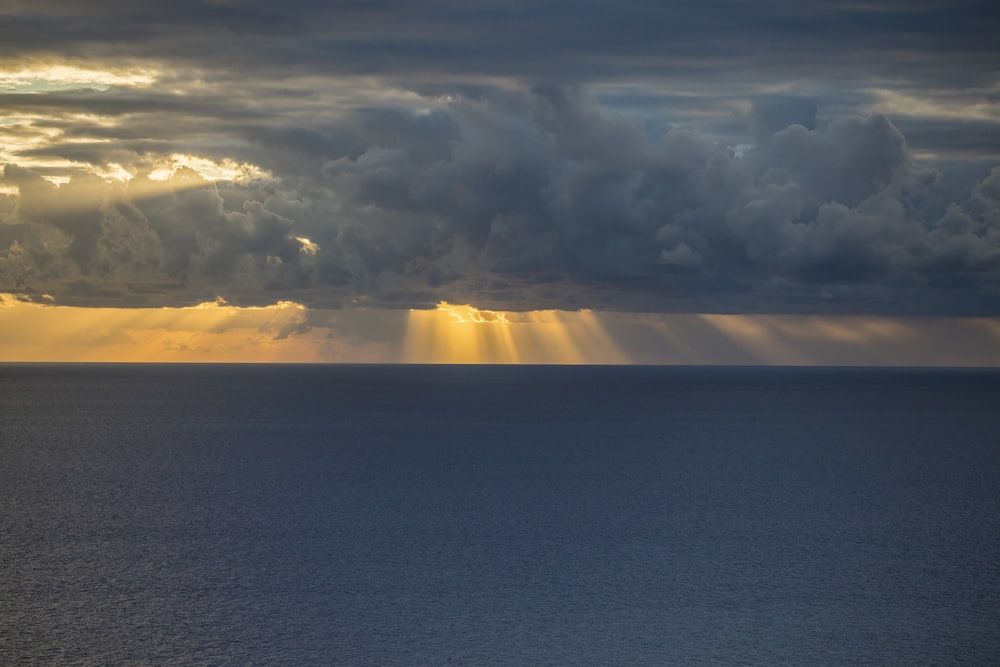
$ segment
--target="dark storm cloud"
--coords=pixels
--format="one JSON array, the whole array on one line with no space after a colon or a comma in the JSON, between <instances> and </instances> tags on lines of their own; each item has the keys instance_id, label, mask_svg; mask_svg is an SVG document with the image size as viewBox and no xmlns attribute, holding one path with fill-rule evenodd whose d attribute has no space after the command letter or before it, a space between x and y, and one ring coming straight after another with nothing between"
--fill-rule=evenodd
<instances>
[{"instance_id":1,"label":"dark storm cloud","mask_svg":"<svg viewBox=\"0 0 1000 667\"><path fill-rule=\"evenodd\" d=\"M235 303L263 303L284 297L322 306L355 300L403 306L470 300L487 307L591 306L661 310L811 310L1000 313L998 157L997 76L1000 66L991 6L977 2L479 2L79 2L36 0L0 8L0 62L98 65L156 70L150 86L77 83L74 90L0 92L5 170L0 186L0 289L92 300L109 291L126 303L192 303L221 294ZM146 177L176 154L248 164L264 170L232 182L211 182L184 168L161 184ZM126 186L102 181L88 172L124 168L136 177ZM41 177L73 176L59 188Z\"/></svg>"},{"instance_id":2,"label":"dark storm cloud","mask_svg":"<svg viewBox=\"0 0 1000 667\"><path fill-rule=\"evenodd\" d=\"M996 62L993 6L985 2L793 2L789 0L689 2L587 0L524 2L422 0L414 2L260 1L143 3L38 1L8 4L0 26L1 54L12 56L53 53L75 56L176 58L180 62L223 63L227 68L242 63L247 69L318 69L324 73L495 74L506 76L576 78L685 72L707 78L726 77L728 68L748 69L780 80L815 69L842 77L859 76L844 65L862 65L868 77L890 72L923 77L936 73L962 87L992 77ZM961 71L953 71L954 58L964 59ZM932 50L937 58L912 57Z\"/></svg>"},{"instance_id":3,"label":"dark storm cloud","mask_svg":"<svg viewBox=\"0 0 1000 667\"><path fill-rule=\"evenodd\" d=\"M27 171L8 166L3 183L19 187L20 202L7 221L21 231L6 253L7 286L53 291L58 283L104 282L128 291L130 283L176 285L181 299L215 290L240 303L290 297L325 306L363 297L385 304L412 305L472 298L509 307L582 305L647 309L774 310L808 302L814 310L862 310L996 312L1000 270L1000 170L969 186L960 202L935 196L941 173L914 161L899 130L883 115L848 117L820 123L809 100L782 96L758 101L748 122L757 142L741 155L686 129L672 129L653 139L640 122L606 111L582 88L547 87L453 101L433 111L360 109L323 129L271 129L258 134L244 127L245 155L274 175L254 183L212 184L183 169L162 186L139 176L119 192L82 177L58 188Z\"/></svg>"},{"instance_id":4,"label":"dark storm cloud","mask_svg":"<svg viewBox=\"0 0 1000 667\"><path fill-rule=\"evenodd\" d=\"M872 86L933 97L959 108L980 103L997 104L996 72L1000 69L990 2L857 3L849 2L617 2L591 0L582 2L276 2L81 3L41 0L8 6L0 24L0 60L102 60L122 66L156 63L162 80L155 90L7 96L0 103L5 111L61 109L115 115L187 111L231 120L304 106L315 111L316 93L331 77L368 76L424 93L466 94L490 78L549 83L592 83L609 90L600 98L613 100L620 85L641 82L631 93L617 93L617 103L635 111L651 105L672 124L699 122L704 129L768 87L793 88L808 95L829 113L856 112L870 102ZM302 124L309 127L318 120L314 112ZM969 145L958 140L954 149L967 152ZM933 137L937 151L946 135ZM194 78L198 92L188 89Z\"/></svg>"},{"instance_id":5,"label":"dark storm cloud","mask_svg":"<svg viewBox=\"0 0 1000 667\"><path fill-rule=\"evenodd\" d=\"M31 172L8 166L0 183L17 185L20 192L17 206L9 216L7 228L16 230L6 252L0 254L0 276L6 289L42 292L51 291L79 304L78 295L90 297L104 286L127 303L169 302L171 291L181 290L175 298L182 302L213 297L224 290L239 295L275 289L293 289L301 284L311 258L302 254L303 245L289 234L292 222L255 201L244 201L239 210L227 210L216 187L191 171L181 170L163 184L138 177L124 189L92 176L77 177L58 188Z\"/></svg>"}]
</instances>

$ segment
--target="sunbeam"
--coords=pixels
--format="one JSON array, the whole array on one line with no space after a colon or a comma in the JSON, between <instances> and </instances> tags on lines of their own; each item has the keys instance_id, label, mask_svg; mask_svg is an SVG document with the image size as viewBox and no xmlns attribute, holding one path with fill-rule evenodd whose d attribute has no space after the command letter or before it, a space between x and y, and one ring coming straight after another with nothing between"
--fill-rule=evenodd
<instances>
[{"instance_id":1,"label":"sunbeam","mask_svg":"<svg viewBox=\"0 0 1000 667\"><path fill-rule=\"evenodd\" d=\"M591 311L495 311L441 302L435 310L410 310L403 352L403 360L411 363L484 364L625 364L628 360L605 330L600 320Z\"/></svg>"}]
</instances>

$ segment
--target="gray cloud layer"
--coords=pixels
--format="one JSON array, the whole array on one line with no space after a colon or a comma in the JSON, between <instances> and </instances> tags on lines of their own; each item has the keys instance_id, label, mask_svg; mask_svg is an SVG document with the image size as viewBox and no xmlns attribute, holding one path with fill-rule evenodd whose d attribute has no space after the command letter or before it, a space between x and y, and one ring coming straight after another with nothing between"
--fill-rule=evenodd
<instances>
[{"instance_id":1,"label":"gray cloud layer","mask_svg":"<svg viewBox=\"0 0 1000 667\"><path fill-rule=\"evenodd\" d=\"M34 0L5 3L0 40L7 55L55 53L66 56L169 58L228 69L249 66L269 71L305 68L326 74L371 73L403 76L457 74L588 79L622 75L662 75L664 70L697 75L703 79L731 77L731 68L752 71L754 78L783 82L806 71L833 73L839 78L884 75L923 81L934 75L958 88L980 81L995 82L995 12L991 3L955 0L881 0L865 3L836 0L804 3L787 0L732 1L572 0L453 2L449 0L381 0L370 2L351 0L260 0L155 2Z\"/></svg>"},{"instance_id":2,"label":"gray cloud layer","mask_svg":"<svg viewBox=\"0 0 1000 667\"><path fill-rule=\"evenodd\" d=\"M0 197L0 288L77 303L189 303L221 295L239 304L291 299L328 307L351 302L423 307L441 299L510 308L586 306L638 310L811 311L1000 314L1000 172L996 155L998 54L984 3L573 3L171 3L137 9L135 3L43 2L8 9L0 24L0 53L9 58L160 67L155 86L0 94L1 136L22 147L7 153ZM166 156L178 153L250 163L266 171L258 178L211 182L184 168L162 183L146 177ZM128 185L108 183L89 173L117 164L136 175ZM871 111L916 99L922 103L902 114ZM43 178L62 174L74 179L58 188Z\"/></svg>"}]
</instances>

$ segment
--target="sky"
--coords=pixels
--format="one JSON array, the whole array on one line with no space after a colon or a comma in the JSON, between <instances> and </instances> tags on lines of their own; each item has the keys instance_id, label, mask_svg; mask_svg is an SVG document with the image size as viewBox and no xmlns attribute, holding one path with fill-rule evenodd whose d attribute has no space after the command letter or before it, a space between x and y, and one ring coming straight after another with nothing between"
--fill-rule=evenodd
<instances>
[{"instance_id":1,"label":"sky","mask_svg":"<svg viewBox=\"0 0 1000 667\"><path fill-rule=\"evenodd\" d=\"M942 1L522 0L282 0L178 0L170 3L115 0L1 0L0 28L0 360L444 362L1000 365L1000 25L990 2Z\"/></svg>"}]
</instances>

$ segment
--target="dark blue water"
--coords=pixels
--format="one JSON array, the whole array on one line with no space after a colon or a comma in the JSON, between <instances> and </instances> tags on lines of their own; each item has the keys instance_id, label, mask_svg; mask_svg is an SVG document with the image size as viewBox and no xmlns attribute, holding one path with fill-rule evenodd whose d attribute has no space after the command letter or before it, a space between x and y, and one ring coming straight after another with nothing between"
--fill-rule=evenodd
<instances>
[{"instance_id":1,"label":"dark blue water","mask_svg":"<svg viewBox=\"0 0 1000 667\"><path fill-rule=\"evenodd\" d=\"M315 664L378 665L759 663L764 664L996 664L1000 658L1000 376L997 372L690 368L0 365L0 664Z\"/></svg>"}]
</instances>

